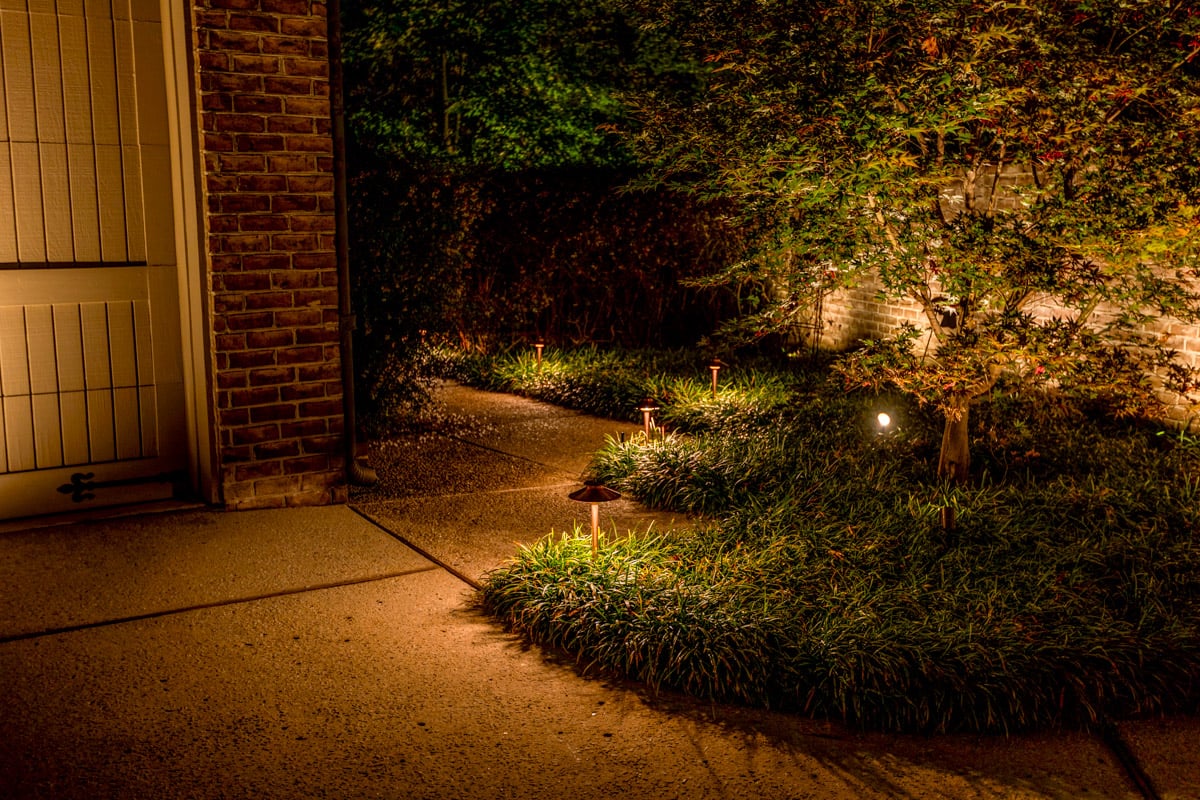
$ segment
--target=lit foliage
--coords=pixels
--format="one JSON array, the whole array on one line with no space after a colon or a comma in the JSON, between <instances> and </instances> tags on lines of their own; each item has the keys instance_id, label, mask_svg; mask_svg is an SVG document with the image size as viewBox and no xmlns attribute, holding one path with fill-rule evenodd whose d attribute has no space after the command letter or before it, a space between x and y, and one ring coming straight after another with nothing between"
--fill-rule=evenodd
<instances>
[{"instance_id":1,"label":"lit foliage","mask_svg":"<svg viewBox=\"0 0 1200 800\"><path fill-rule=\"evenodd\" d=\"M1145 413L1155 396L1145 369L1170 365L1172 356L1138 327L1158 314L1195 321L1200 305L1188 286L1200 266L1200 95L1200 10L1193 3L1156 0L1051 0L1037 3L958 0L813 0L734 0L729 3L628 1L645 25L677 35L685 52L708 65L706 90L698 96L657 91L638 93L642 130L635 143L657 166L656 180L737 200L764 234L763 257L732 268L715 280L759 287L760 309L752 330L794 324L813 295L878 274L884 295L914 299L923 310L936 345L923 357L923 339L909 329L843 362L849 386L893 384L944 411L950 428L964 419L973 400L992 391L1000 378L1103 398L1119 413ZM995 178L1006 165L1033 171L1033 184L1007 187ZM1191 388L1190 374L1177 364L1166 373L1177 391Z\"/></svg>"}]
</instances>

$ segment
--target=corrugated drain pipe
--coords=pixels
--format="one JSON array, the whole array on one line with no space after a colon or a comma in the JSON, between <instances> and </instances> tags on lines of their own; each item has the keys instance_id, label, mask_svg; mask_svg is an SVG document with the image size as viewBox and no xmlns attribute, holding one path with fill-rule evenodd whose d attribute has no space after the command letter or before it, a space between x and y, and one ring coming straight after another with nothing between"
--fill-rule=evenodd
<instances>
[{"instance_id":1,"label":"corrugated drain pipe","mask_svg":"<svg viewBox=\"0 0 1200 800\"><path fill-rule=\"evenodd\" d=\"M374 485L378 480L376 472L367 464L359 461L357 451L357 437L355 375L353 359L353 332L356 326L355 316L352 309L349 264L349 228L347 202L346 159L341 31L340 0L327 0L327 26L334 177L335 233L339 302L339 326L342 373L346 475L348 482L354 485Z\"/></svg>"}]
</instances>

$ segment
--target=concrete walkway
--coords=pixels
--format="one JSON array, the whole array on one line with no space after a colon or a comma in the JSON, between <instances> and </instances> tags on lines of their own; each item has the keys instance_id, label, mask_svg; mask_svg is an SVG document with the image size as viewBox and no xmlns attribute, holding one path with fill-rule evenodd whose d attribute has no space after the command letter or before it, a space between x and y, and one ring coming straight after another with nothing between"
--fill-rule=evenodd
<instances>
[{"instance_id":1,"label":"concrete walkway","mask_svg":"<svg viewBox=\"0 0 1200 800\"><path fill-rule=\"evenodd\" d=\"M603 436L634 428L527 401L448 386L441 393L460 423L452 436L417 437L381 445L382 486L355 499L385 530L347 507L230 513L195 510L0 533L0 798L632 798L1141 798L1116 757L1097 737L1074 733L998 738L960 736L930 738L857 734L827 723L650 694L619 680L580 677L574 665L524 645L477 611L470 586L438 563L474 580L512 554L514 544L585 523L586 509L565 499ZM1175 718L1121 724L1121 732L1163 798L1200 798L1197 719ZM604 509L620 530L672 522L624 500Z\"/></svg>"}]
</instances>

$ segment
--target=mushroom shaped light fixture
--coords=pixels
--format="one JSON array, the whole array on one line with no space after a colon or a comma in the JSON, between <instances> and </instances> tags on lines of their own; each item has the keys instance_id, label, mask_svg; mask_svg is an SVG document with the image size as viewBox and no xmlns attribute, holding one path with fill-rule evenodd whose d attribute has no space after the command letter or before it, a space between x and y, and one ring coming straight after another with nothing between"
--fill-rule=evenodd
<instances>
[{"instance_id":1,"label":"mushroom shaped light fixture","mask_svg":"<svg viewBox=\"0 0 1200 800\"><path fill-rule=\"evenodd\" d=\"M599 504L621 498L621 494L595 481L587 481L582 488L568 494L569 499L580 502L590 503L591 519L592 555L594 559L598 551L599 523Z\"/></svg>"},{"instance_id":2,"label":"mushroom shaped light fixture","mask_svg":"<svg viewBox=\"0 0 1200 800\"><path fill-rule=\"evenodd\" d=\"M542 367L542 360L543 350L545 346L544 342L539 341L534 344L534 346L536 353L536 366L538 371L540 371Z\"/></svg>"},{"instance_id":3,"label":"mushroom shaped light fixture","mask_svg":"<svg viewBox=\"0 0 1200 800\"><path fill-rule=\"evenodd\" d=\"M638 409L642 414L644 430L646 438L649 439L651 434L652 420L653 412L660 410L652 398L646 398Z\"/></svg>"}]
</instances>

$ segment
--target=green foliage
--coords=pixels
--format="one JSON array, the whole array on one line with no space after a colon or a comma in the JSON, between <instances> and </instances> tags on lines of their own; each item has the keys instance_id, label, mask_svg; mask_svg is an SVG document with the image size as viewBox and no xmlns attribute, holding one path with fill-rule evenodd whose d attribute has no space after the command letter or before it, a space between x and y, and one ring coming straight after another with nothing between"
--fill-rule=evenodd
<instances>
[{"instance_id":1,"label":"green foliage","mask_svg":"<svg viewBox=\"0 0 1200 800\"><path fill-rule=\"evenodd\" d=\"M684 54L708 67L700 95L635 91L640 127L635 130L638 152L657 166L654 181L736 201L760 238L760 257L735 264L712 279L753 292L751 329L793 329L829 289L878 275L884 296L908 298L921 306L935 345L916 358L903 332L894 358L861 357L846 363L850 383L891 384L956 418L971 400L987 395L1000 377L1084 395L1110 394L1113 405L1138 414L1154 404L1154 387L1141 373L1172 362L1155 338L1137 335L1139 325L1156 314L1196 321L1200 304L1190 284L1200 266L1200 172L1193 157L1200 128L1200 17L1189 4L1148 0L981 3L970 0L855 0L698 2L623 2L648 29L671 31ZM1192 389L1190 372L1176 362L1166 375L1176 391Z\"/></svg>"},{"instance_id":2,"label":"green foliage","mask_svg":"<svg viewBox=\"0 0 1200 800\"><path fill-rule=\"evenodd\" d=\"M657 507L704 512L711 521L692 531L606 539L596 560L581 534L546 538L488 577L483 600L492 613L534 640L572 652L583 665L613 669L654 686L682 689L703 697L839 718L867 728L910 731L1012 731L1059 725L1092 725L1105 717L1197 709L1200 701L1200 481L1200 448L1190 436L1089 419L1069 403L1002 396L982 405L973 422L983 467L977 484L947 488L924 459L936 439L934 420L895 397L847 395L817 374L780 380L795 391L784 408L769 398L758 413L771 424L610 443L596 458L595 476ZM870 421L881 407L897 420L890 434L877 434ZM958 530L942 531L938 512L949 504L958 510ZM593 356L580 353L575 370Z\"/></svg>"},{"instance_id":3,"label":"green foliage","mask_svg":"<svg viewBox=\"0 0 1200 800\"><path fill-rule=\"evenodd\" d=\"M655 687L674 686L702 697L733 696L749 702L762 701L757 692L757 656L768 647L772 622L783 628L781 620L768 620L757 607L728 604L727 597L690 584L660 565L672 555L661 540L628 538L606 545L596 560L577 529L574 536L521 549L518 568L495 574L489 582L485 601L493 611L548 645L579 654L589 665L619 670Z\"/></svg>"},{"instance_id":4,"label":"green foliage","mask_svg":"<svg viewBox=\"0 0 1200 800\"><path fill-rule=\"evenodd\" d=\"M680 430L697 431L718 427L724 430L761 425L790 403L807 378L780 372L764 359L747 360L724 369L716 399L712 397L709 358L693 350L628 350L600 349L593 346L573 348L545 347L539 367L534 348L528 344L492 352L438 347L435 358L440 374L480 388L517 394L610 418L642 421L639 409L648 398L660 407L656 419Z\"/></svg>"},{"instance_id":5,"label":"green foliage","mask_svg":"<svg viewBox=\"0 0 1200 800\"><path fill-rule=\"evenodd\" d=\"M495 346L531 337L564 344L598 341L630 345L694 343L726 310L678 281L704 273L738 253L741 238L723 222L723 207L666 191L624 192L635 166L626 145L610 131L628 118L615 93L643 79L688 85L691 67L675 58L668 38L634 30L606 4L557 1L464 3L459 0L367 0L344 5L353 276L362 332L356 344L364 382L362 418L380 425L424 396L421 333L467 345Z\"/></svg>"},{"instance_id":6,"label":"green foliage","mask_svg":"<svg viewBox=\"0 0 1200 800\"><path fill-rule=\"evenodd\" d=\"M804 507L828 484L838 486L847 505L829 505L834 494L821 495L827 514L859 516L862 504L870 504L880 497L874 487L906 487L932 479L920 455L927 454L931 437L927 420L897 397L877 399L865 406L862 398L846 398L832 383L813 385L806 394L792 394L786 406L767 402L753 410L717 420L709 417L689 435L670 435L648 442L639 437L625 443L611 443L595 456L593 476L653 507L708 514L722 514L741 507L765 508L777 501ZM880 408L905 421L899 430L885 436L877 434L872 414ZM688 413L666 408L665 414L686 417ZM754 407L750 397L743 397L739 405Z\"/></svg>"},{"instance_id":7,"label":"green foliage","mask_svg":"<svg viewBox=\"0 0 1200 800\"><path fill-rule=\"evenodd\" d=\"M404 424L428 404L428 387L432 377L424 345L428 332L439 330L443 323L444 309L454 304L460 287L455 278L460 258L467 257L474 244L447 211L474 207L468 196L473 187L448 180L446 175L414 179L392 173L360 173L354 177L349 196L353 304L358 316L354 345L359 416L365 429L374 432ZM406 217L403 210L416 207L429 210L417 220ZM405 272L402 265L422 265L421 279Z\"/></svg>"},{"instance_id":8,"label":"green foliage","mask_svg":"<svg viewBox=\"0 0 1200 800\"><path fill-rule=\"evenodd\" d=\"M625 114L612 89L623 82L636 47L634 32L602 5L546 0L470 3L459 0L366 0L347 5L346 59L350 86L351 121L360 143L380 157L463 168L518 170L571 166L608 167L627 164L629 157L618 141L603 130Z\"/></svg>"}]
</instances>

